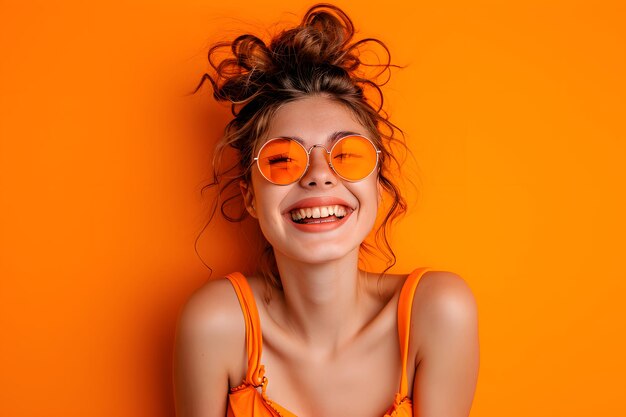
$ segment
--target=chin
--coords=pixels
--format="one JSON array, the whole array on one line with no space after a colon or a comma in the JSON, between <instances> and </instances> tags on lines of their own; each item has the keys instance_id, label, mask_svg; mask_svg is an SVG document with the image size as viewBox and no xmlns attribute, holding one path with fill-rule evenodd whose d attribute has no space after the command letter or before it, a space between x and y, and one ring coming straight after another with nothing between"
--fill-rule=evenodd
<instances>
[{"instance_id":1,"label":"chin","mask_svg":"<svg viewBox=\"0 0 626 417\"><path fill-rule=\"evenodd\" d=\"M321 242L318 244L311 244L302 246L298 248L291 247L283 249L274 247L275 253L280 252L285 256L293 260L308 264L322 264L339 260L347 257L356 256L357 260L360 246L360 241L356 245L352 243L332 244L328 242Z\"/></svg>"}]
</instances>

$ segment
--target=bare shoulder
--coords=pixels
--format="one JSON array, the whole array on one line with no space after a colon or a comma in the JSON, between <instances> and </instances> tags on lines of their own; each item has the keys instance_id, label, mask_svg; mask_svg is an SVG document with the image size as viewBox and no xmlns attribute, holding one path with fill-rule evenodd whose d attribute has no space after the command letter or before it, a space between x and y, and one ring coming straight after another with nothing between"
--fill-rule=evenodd
<instances>
[{"instance_id":1,"label":"bare shoulder","mask_svg":"<svg viewBox=\"0 0 626 417\"><path fill-rule=\"evenodd\" d=\"M461 277L455 273L447 271L428 271L424 273L416 290L414 306L422 311L423 314L433 314L451 318L457 315L464 315L476 308L476 301L473 292L467 282Z\"/></svg>"},{"instance_id":2,"label":"bare shoulder","mask_svg":"<svg viewBox=\"0 0 626 417\"><path fill-rule=\"evenodd\" d=\"M460 342L476 335L478 320L477 303L473 291L466 281L456 273L445 271L427 271L422 277L416 290L413 302L412 321L412 329L423 343L419 343L427 350L430 345L434 350L436 345L444 340Z\"/></svg>"},{"instance_id":3,"label":"bare shoulder","mask_svg":"<svg viewBox=\"0 0 626 417\"><path fill-rule=\"evenodd\" d=\"M412 313L413 318L422 317L426 314L429 319L433 319L433 314L438 315L443 318L457 314L463 316L477 307L474 295L470 287L464 279L457 274L449 271L429 270L423 274L414 293ZM383 280L379 282L378 288L381 294L388 296L399 295L408 277L408 274L386 274Z\"/></svg>"},{"instance_id":4,"label":"bare shoulder","mask_svg":"<svg viewBox=\"0 0 626 417\"><path fill-rule=\"evenodd\" d=\"M177 324L174 357L174 372L177 415L186 416L191 414L191 410L204 410L194 415L211 416L226 415L226 402L229 386L239 385L245 372L246 359L245 344L245 324L240 305L231 283L225 278L210 281L194 292L183 307Z\"/></svg>"},{"instance_id":5,"label":"bare shoulder","mask_svg":"<svg viewBox=\"0 0 626 417\"><path fill-rule=\"evenodd\" d=\"M215 279L207 282L193 293L184 306L180 315L178 326L179 334L195 337L212 337L219 336L229 338L241 333L239 327L243 323L241 308L232 284L226 279Z\"/></svg>"}]
</instances>

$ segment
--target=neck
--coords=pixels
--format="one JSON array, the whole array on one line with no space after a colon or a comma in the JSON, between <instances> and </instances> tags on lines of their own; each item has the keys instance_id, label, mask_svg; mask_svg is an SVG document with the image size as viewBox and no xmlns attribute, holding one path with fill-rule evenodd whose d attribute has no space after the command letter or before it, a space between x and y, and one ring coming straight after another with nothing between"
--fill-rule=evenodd
<instances>
[{"instance_id":1,"label":"neck","mask_svg":"<svg viewBox=\"0 0 626 417\"><path fill-rule=\"evenodd\" d=\"M359 319L362 315L358 314L363 307L362 299L364 295L363 286L365 273L358 270L358 248L341 259L319 264L306 264L295 261L278 253L275 254L284 292L284 308L285 326L287 330L299 336L308 347L323 354L331 353L349 341L359 330L362 325Z\"/></svg>"}]
</instances>

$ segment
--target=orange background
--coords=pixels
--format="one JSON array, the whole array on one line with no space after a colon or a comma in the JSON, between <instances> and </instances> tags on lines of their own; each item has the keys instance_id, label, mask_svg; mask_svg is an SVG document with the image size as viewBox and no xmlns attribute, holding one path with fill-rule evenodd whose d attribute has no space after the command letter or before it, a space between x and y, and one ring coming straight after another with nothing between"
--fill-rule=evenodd
<instances>
[{"instance_id":1,"label":"orange background","mask_svg":"<svg viewBox=\"0 0 626 417\"><path fill-rule=\"evenodd\" d=\"M206 218L208 201L199 194L208 177L211 147L229 118L229 110L213 103L207 90L193 97L186 96L207 68L205 54L211 42L234 37L240 29L257 31L277 21L295 22L311 3L302 1L170 2L0 1L0 275L0 416L172 416L171 348L177 314L185 299L210 276L194 252L193 243ZM389 45L396 63L408 66L395 72L386 92L391 119L404 129L418 162L407 167L418 183L419 197L411 191L412 210L394 234L399 262L393 271L406 272L419 265L432 265L461 274L473 289L479 304L481 367L472 416L626 416L626 338L625 195L626 165L626 10L623 1L546 1L390 2L339 2L356 22L362 36L378 36ZM217 276L240 268L250 251L236 249L248 229L216 221L201 238L198 250Z\"/></svg>"}]
</instances>

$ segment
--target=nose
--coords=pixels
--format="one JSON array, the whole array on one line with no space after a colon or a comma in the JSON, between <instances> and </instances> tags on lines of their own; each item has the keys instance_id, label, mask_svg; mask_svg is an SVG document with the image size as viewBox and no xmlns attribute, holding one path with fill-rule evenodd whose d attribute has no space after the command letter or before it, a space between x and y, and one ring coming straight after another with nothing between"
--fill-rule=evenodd
<instances>
[{"instance_id":1,"label":"nose","mask_svg":"<svg viewBox=\"0 0 626 417\"><path fill-rule=\"evenodd\" d=\"M310 188L313 187L331 187L337 184L338 179L329 164L329 157L324 147L320 146L314 146L309 153L309 166L303 177L300 180L300 184L304 187Z\"/></svg>"}]
</instances>

